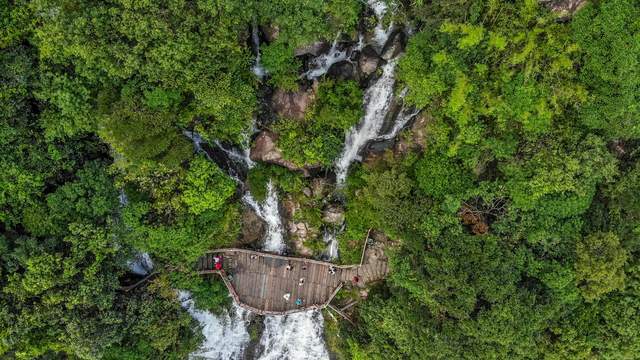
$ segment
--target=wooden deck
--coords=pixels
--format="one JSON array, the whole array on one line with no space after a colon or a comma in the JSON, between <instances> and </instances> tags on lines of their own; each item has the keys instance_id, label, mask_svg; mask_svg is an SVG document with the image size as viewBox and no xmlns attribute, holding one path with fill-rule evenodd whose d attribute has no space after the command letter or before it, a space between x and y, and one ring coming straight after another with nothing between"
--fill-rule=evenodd
<instances>
[{"instance_id":1,"label":"wooden deck","mask_svg":"<svg viewBox=\"0 0 640 360\"><path fill-rule=\"evenodd\" d=\"M281 315L313 309L318 309L326 307L342 286L363 286L368 283L383 279L388 271L387 262L385 256L363 256L363 263L359 265L340 266L312 259L288 257L242 249L224 249L209 252L198 260L197 269L200 274L217 274L221 276L235 301L241 306L253 312L261 314L277 314ZM213 270L215 255L223 255L223 271ZM299 298L304 302L299 307L295 302ZM330 273L330 267L335 268L335 274ZM289 300L285 299L284 294L290 294ZM353 280L355 276L359 277L357 284ZM291 265L291 270L287 270L287 265ZM304 280L300 286L300 279Z\"/></svg>"}]
</instances>

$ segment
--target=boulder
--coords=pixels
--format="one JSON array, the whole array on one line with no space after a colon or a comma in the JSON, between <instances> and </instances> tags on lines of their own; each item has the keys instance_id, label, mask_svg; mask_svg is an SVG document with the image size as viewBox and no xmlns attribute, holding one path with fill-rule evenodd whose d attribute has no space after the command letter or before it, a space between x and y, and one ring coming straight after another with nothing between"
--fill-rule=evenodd
<instances>
[{"instance_id":1,"label":"boulder","mask_svg":"<svg viewBox=\"0 0 640 360\"><path fill-rule=\"evenodd\" d=\"M371 46L366 46L362 51L358 59L358 66L360 74L366 77L370 75L376 71L380 64L381 60L377 53Z\"/></svg>"},{"instance_id":2,"label":"boulder","mask_svg":"<svg viewBox=\"0 0 640 360\"><path fill-rule=\"evenodd\" d=\"M381 58L387 61L396 57L403 51L406 43L406 37L403 31L397 31L392 34L389 38L387 42L384 46L381 53Z\"/></svg>"},{"instance_id":3,"label":"boulder","mask_svg":"<svg viewBox=\"0 0 640 360\"><path fill-rule=\"evenodd\" d=\"M304 119L305 113L315 99L317 86L316 82L312 88L305 90L300 90L293 92L280 89L276 89L271 99L271 107L279 117L301 120Z\"/></svg>"},{"instance_id":4,"label":"boulder","mask_svg":"<svg viewBox=\"0 0 640 360\"><path fill-rule=\"evenodd\" d=\"M343 223L345 219L344 209L338 206L330 205L323 211L322 218L323 222L328 223L334 225L339 225Z\"/></svg>"},{"instance_id":5,"label":"boulder","mask_svg":"<svg viewBox=\"0 0 640 360\"><path fill-rule=\"evenodd\" d=\"M348 60L344 60L333 64L328 70L327 75L332 78L339 80L348 80L356 78L356 70L354 64Z\"/></svg>"},{"instance_id":6,"label":"boulder","mask_svg":"<svg viewBox=\"0 0 640 360\"><path fill-rule=\"evenodd\" d=\"M319 41L308 44L299 47L294 50L294 55L299 56L308 55L317 56L323 53L327 52L330 46L327 42L323 41Z\"/></svg>"},{"instance_id":7,"label":"boulder","mask_svg":"<svg viewBox=\"0 0 640 360\"><path fill-rule=\"evenodd\" d=\"M299 167L292 162L284 159L281 150L277 148L276 144L277 140L277 134L267 131L263 131L255 138L250 151L250 159L254 161L259 161L282 166L294 171L302 171L303 175L307 177L310 175L308 170L305 168Z\"/></svg>"},{"instance_id":8,"label":"boulder","mask_svg":"<svg viewBox=\"0 0 640 360\"><path fill-rule=\"evenodd\" d=\"M265 226L264 222L252 209L246 208L242 214L242 223L240 243L246 245L257 243L261 241L264 236L265 232Z\"/></svg>"}]
</instances>

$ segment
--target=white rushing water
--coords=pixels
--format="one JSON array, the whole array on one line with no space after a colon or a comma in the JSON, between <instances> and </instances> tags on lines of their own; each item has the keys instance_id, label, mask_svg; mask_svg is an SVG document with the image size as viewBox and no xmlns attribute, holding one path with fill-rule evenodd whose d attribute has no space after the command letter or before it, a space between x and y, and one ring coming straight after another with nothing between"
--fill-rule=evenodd
<instances>
[{"instance_id":1,"label":"white rushing water","mask_svg":"<svg viewBox=\"0 0 640 360\"><path fill-rule=\"evenodd\" d=\"M260 41L258 32L258 28L255 23L252 28L252 42L254 51L256 54L254 65L252 67L253 72L259 80L263 79L267 73L261 63L260 45Z\"/></svg>"},{"instance_id":2,"label":"white rushing water","mask_svg":"<svg viewBox=\"0 0 640 360\"><path fill-rule=\"evenodd\" d=\"M258 359L265 360L328 360L329 356L323 336L323 328L324 320L321 311L308 311L282 316L266 316L264 324L265 326L263 334L260 340L260 344L264 349Z\"/></svg>"},{"instance_id":3,"label":"white rushing water","mask_svg":"<svg viewBox=\"0 0 640 360\"><path fill-rule=\"evenodd\" d=\"M348 170L352 162L360 159L358 154L369 141L378 137L378 134L381 129L393 98L393 93L395 82L395 77L396 59L392 59L382 68L383 72L380 78L377 79L374 84L367 89L364 95L365 113L360 123L350 129L347 133L345 141L345 146L340 157L336 162L336 168L337 186L343 185L347 175Z\"/></svg>"},{"instance_id":4,"label":"white rushing water","mask_svg":"<svg viewBox=\"0 0 640 360\"><path fill-rule=\"evenodd\" d=\"M383 48L387 41L393 29L393 23L391 22L385 30L383 23L384 17L388 10L388 4L383 0L368 0L367 3L369 7L373 10L376 17L378 21L374 30L374 34L373 38L375 47L379 50Z\"/></svg>"},{"instance_id":5,"label":"white rushing water","mask_svg":"<svg viewBox=\"0 0 640 360\"><path fill-rule=\"evenodd\" d=\"M260 341L260 347L263 352L257 356L259 360L329 360L329 355L323 337L323 330L324 320L320 311L309 311L283 316L264 316L264 329ZM280 254L286 249L284 241L283 229L279 212L277 192L270 180L267 185L267 197L262 204L257 204L248 191L245 195L245 200L267 224L267 233L264 241L263 250Z\"/></svg>"},{"instance_id":6,"label":"white rushing water","mask_svg":"<svg viewBox=\"0 0 640 360\"><path fill-rule=\"evenodd\" d=\"M214 142L218 148L228 155L232 160L238 161L242 163L249 169L253 168L255 166L255 162L250 159L250 154L248 148L243 148L243 150L239 152L236 148L226 149L219 140L214 140Z\"/></svg>"},{"instance_id":7,"label":"white rushing water","mask_svg":"<svg viewBox=\"0 0 640 360\"><path fill-rule=\"evenodd\" d=\"M311 81L327 73L331 66L336 63L343 61L349 58L351 53L348 49L341 49L338 42L340 35L338 35L332 44L331 48L329 49L328 53L319 55L311 61L309 70L302 75Z\"/></svg>"},{"instance_id":8,"label":"white rushing water","mask_svg":"<svg viewBox=\"0 0 640 360\"><path fill-rule=\"evenodd\" d=\"M190 359L218 359L222 360L237 359L241 359L250 341L250 336L247 329L250 319L250 313L234 303L232 305L230 310L224 310L221 315L215 315L208 311L200 310L196 308L189 292L185 291L178 291L178 298L183 308L185 308L190 315L199 322L202 327L202 333L205 339L198 350L190 355Z\"/></svg>"},{"instance_id":9,"label":"white rushing water","mask_svg":"<svg viewBox=\"0 0 640 360\"><path fill-rule=\"evenodd\" d=\"M127 264L132 273L137 275L144 276L148 275L153 269L154 265L152 260L149 254L145 252L140 252L142 253L138 253L134 259L128 261Z\"/></svg>"},{"instance_id":10,"label":"white rushing water","mask_svg":"<svg viewBox=\"0 0 640 360\"><path fill-rule=\"evenodd\" d=\"M243 201L254 210L259 217L264 220L267 225L267 230L263 245L263 249L268 252L281 253L285 250L285 246L283 234L283 227L279 212L279 204L276 190L271 180L267 184L267 195L265 199L262 203L258 203L248 190L243 197Z\"/></svg>"}]
</instances>

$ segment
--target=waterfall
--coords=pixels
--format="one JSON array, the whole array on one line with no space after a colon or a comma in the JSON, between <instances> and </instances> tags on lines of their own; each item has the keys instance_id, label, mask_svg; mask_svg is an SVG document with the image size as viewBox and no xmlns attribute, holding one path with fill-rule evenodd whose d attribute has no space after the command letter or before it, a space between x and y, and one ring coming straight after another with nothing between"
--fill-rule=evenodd
<instances>
[{"instance_id":1,"label":"waterfall","mask_svg":"<svg viewBox=\"0 0 640 360\"><path fill-rule=\"evenodd\" d=\"M132 273L137 275L144 276L148 275L153 269L154 265L151 259L149 254L145 252L142 252L137 254L135 258L127 261L127 264Z\"/></svg>"},{"instance_id":2,"label":"waterfall","mask_svg":"<svg viewBox=\"0 0 640 360\"><path fill-rule=\"evenodd\" d=\"M214 142L218 148L228 155L228 157L245 165L249 170L255 166L255 162L251 160L248 147L243 149L242 151L239 151L235 148L228 149L223 146L219 140L214 140Z\"/></svg>"},{"instance_id":3,"label":"waterfall","mask_svg":"<svg viewBox=\"0 0 640 360\"><path fill-rule=\"evenodd\" d=\"M325 255L328 260L333 260L338 258L338 248L337 235L335 231L325 230L323 234L323 242L328 245L325 251Z\"/></svg>"},{"instance_id":4,"label":"waterfall","mask_svg":"<svg viewBox=\"0 0 640 360\"><path fill-rule=\"evenodd\" d=\"M378 136L375 140L389 140L395 138L400 131L405 127L408 122L420 112L420 110L410 106L408 108L404 102L404 99L409 89L405 87L399 95L399 99L403 100L403 104L400 111L397 115L393 128L386 134Z\"/></svg>"},{"instance_id":5,"label":"waterfall","mask_svg":"<svg viewBox=\"0 0 640 360\"><path fill-rule=\"evenodd\" d=\"M338 45L340 34L337 35L328 53L317 56L311 62L311 68L303 74L307 79L312 80L317 78L327 73L331 66L336 63L343 61L349 58L351 52L346 49L340 49Z\"/></svg>"},{"instance_id":6,"label":"waterfall","mask_svg":"<svg viewBox=\"0 0 640 360\"><path fill-rule=\"evenodd\" d=\"M224 310L221 315L215 315L207 311L200 310L196 308L189 292L185 291L178 291L178 299L185 310L202 325L202 333L205 339L200 348L195 352L190 354L190 358L195 359L201 358L210 359L241 359L247 346L250 341L250 336L247 329L251 314L233 302L230 310Z\"/></svg>"},{"instance_id":7,"label":"waterfall","mask_svg":"<svg viewBox=\"0 0 640 360\"><path fill-rule=\"evenodd\" d=\"M329 355L323 337L323 326L324 320L321 311L310 311L306 312L296 313L285 316L266 316L264 324L265 326L263 334L260 340L260 345L265 349L259 357L260 360L318 360L329 359Z\"/></svg>"},{"instance_id":8,"label":"waterfall","mask_svg":"<svg viewBox=\"0 0 640 360\"><path fill-rule=\"evenodd\" d=\"M285 246L283 234L283 227L279 212L279 204L276 190L271 180L267 184L267 196L264 202L260 204L254 199L251 193L248 190L243 197L243 201L255 211L258 216L264 220L267 225L267 231L262 248L266 251L280 254L285 250Z\"/></svg>"},{"instance_id":9,"label":"waterfall","mask_svg":"<svg viewBox=\"0 0 640 360\"><path fill-rule=\"evenodd\" d=\"M256 55L255 61L252 67L253 72L259 80L262 80L267 73L261 63L260 42L257 25L254 23L252 27L252 39L253 49Z\"/></svg>"},{"instance_id":10,"label":"waterfall","mask_svg":"<svg viewBox=\"0 0 640 360\"><path fill-rule=\"evenodd\" d=\"M207 152L203 150L202 145L204 141L201 136L201 135L194 131L186 131L186 130L182 132L186 137L192 140L195 149L197 153L202 153L210 160L212 159L211 158Z\"/></svg>"},{"instance_id":11,"label":"waterfall","mask_svg":"<svg viewBox=\"0 0 640 360\"><path fill-rule=\"evenodd\" d=\"M390 23L389 27L386 30L383 26L383 20L388 8L387 3L383 0L368 0L367 3L369 7L373 10L376 17L378 21L374 30L374 35L373 39L376 47L379 51L384 47L393 28L393 23Z\"/></svg>"},{"instance_id":12,"label":"waterfall","mask_svg":"<svg viewBox=\"0 0 640 360\"><path fill-rule=\"evenodd\" d=\"M393 92L395 81L394 75L396 66L397 59L392 59L382 68L383 72L382 76L376 80L374 84L366 90L364 97L365 109L365 114L359 124L351 128L347 133L345 141L345 146L341 155L336 163L336 168L337 186L343 185L346 178L349 167L353 161L359 159L358 153L369 141L375 139L378 135L388 111L393 97Z\"/></svg>"},{"instance_id":13,"label":"waterfall","mask_svg":"<svg viewBox=\"0 0 640 360\"><path fill-rule=\"evenodd\" d=\"M257 358L263 360L301 360L305 359L314 360L328 360L329 356L324 342L323 333L324 320L320 311L307 311L284 316L274 315L264 317L264 330L260 339L262 352ZM285 250L285 246L281 221L278 209L278 202L277 193L271 180L267 185L267 197L262 205L256 203L248 191L244 198L245 202L254 209L259 216L264 219L267 224L267 232L263 246L263 250L280 254Z\"/></svg>"}]
</instances>

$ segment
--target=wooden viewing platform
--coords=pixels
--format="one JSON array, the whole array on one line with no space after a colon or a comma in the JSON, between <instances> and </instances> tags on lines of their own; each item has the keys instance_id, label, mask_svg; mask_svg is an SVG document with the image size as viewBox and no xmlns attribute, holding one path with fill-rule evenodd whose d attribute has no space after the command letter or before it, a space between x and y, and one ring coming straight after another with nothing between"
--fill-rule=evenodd
<instances>
[{"instance_id":1,"label":"wooden viewing platform","mask_svg":"<svg viewBox=\"0 0 640 360\"><path fill-rule=\"evenodd\" d=\"M284 315L296 312L326 307L343 285L352 284L359 286L383 279L388 272L387 259L381 254L364 257L360 265L335 265L331 263L311 259L290 257L242 249L223 249L208 252L198 260L197 269L200 274L216 274L220 275L235 301L244 308L261 315ZM219 271L214 270L214 259L216 255L223 257L223 270ZM299 307L295 302L299 297L304 303ZM353 282L354 276L358 276L358 283ZM284 296L287 293L291 295L287 301ZM335 269L334 275L330 271L330 266ZM291 265L291 270L287 270L287 265ZM300 285L301 277L305 281Z\"/></svg>"}]
</instances>

